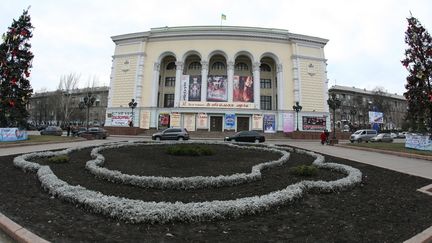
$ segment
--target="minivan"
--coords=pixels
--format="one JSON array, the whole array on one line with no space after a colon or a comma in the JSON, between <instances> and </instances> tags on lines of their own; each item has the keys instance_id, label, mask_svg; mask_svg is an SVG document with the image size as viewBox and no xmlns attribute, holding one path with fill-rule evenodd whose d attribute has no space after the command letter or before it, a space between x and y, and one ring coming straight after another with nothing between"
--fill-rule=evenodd
<instances>
[{"instance_id":1,"label":"minivan","mask_svg":"<svg viewBox=\"0 0 432 243\"><path fill-rule=\"evenodd\" d=\"M356 141L359 143L360 143L363 141L367 142L370 141L371 138L377 136L377 131L372 129L365 129L361 130L358 130L350 136L350 141L352 144L355 140Z\"/></svg>"}]
</instances>

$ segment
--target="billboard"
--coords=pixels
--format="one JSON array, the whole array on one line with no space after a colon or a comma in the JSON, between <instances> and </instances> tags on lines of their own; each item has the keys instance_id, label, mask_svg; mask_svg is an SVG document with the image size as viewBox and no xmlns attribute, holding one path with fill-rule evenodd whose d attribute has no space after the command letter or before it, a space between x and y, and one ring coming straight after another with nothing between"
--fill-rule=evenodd
<instances>
[{"instance_id":1,"label":"billboard","mask_svg":"<svg viewBox=\"0 0 432 243\"><path fill-rule=\"evenodd\" d=\"M164 129L169 127L170 123L170 115L166 113L161 113L160 115L159 113L158 125L158 129Z\"/></svg>"},{"instance_id":2,"label":"billboard","mask_svg":"<svg viewBox=\"0 0 432 243\"><path fill-rule=\"evenodd\" d=\"M189 78L189 88L188 101L201 101L201 76L199 75L190 75Z\"/></svg>"},{"instance_id":3,"label":"billboard","mask_svg":"<svg viewBox=\"0 0 432 243\"><path fill-rule=\"evenodd\" d=\"M274 133L276 132L275 125L275 115L264 115L263 120L264 132L267 133Z\"/></svg>"},{"instance_id":4,"label":"billboard","mask_svg":"<svg viewBox=\"0 0 432 243\"><path fill-rule=\"evenodd\" d=\"M234 129L235 129L235 114L226 114L225 117L225 129L229 130Z\"/></svg>"},{"instance_id":5,"label":"billboard","mask_svg":"<svg viewBox=\"0 0 432 243\"><path fill-rule=\"evenodd\" d=\"M17 141L26 140L28 139L28 135L26 130L22 130L18 128L0 128L0 142L7 141Z\"/></svg>"},{"instance_id":6,"label":"billboard","mask_svg":"<svg viewBox=\"0 0 432 243\"><path fill-rule=\"evenodd\" d=\"M233 79L233 101L236 102L254 102L253 78L252 76L251 76L234 76Z\"/></svg>"},{"instance_id":7,"label":"billboard","mask_svg":"<svg viewBox=\"0 0 432 243\"><path fill-rule=\"evenodd\" d=\"M326 129L326 117L305 116L304 116L302 117L303 121L303 130L315 130L322 131Z\"/></svg>"},{"instance_id":8,"label":"billboard","mask_svg":"<svg viewBox=\"0 0 432 243\"><path fill-rule=\"evenodd\" d=\"M383 114L384 113L380 112L369 111L369 123L378 123L382 124L383 122Z\"/></svg>"},{"instance_id":9,"label":"billboard","mask_svg":"<svg viewBox=\"0 0 432 243\"><path fill-rule=\"evenodd\" d=\"M198 113L197 122L197 129L207 129L208 127L207 122L208 124L208 115L205 113Z\"/></svg>"},{"instance_id":10,"label":"billboard","mask_svg":"<svg viewBox=\"0 0 432 243\"><path fill-rule=\"evenodd\" d=\"M180 99L184 101L188 101L189 99L189 75L182 75L181 78L181 97Z\"/></svg>"},{"instance_id":11,"label":"billboard","mask_svg":"<svg viewBox=\"0 0 432 243\"><path fill-rule=\"evenodd\" d=\"M294 130L294 113L283 113L283 131L286 132L293 132Z\"/></svg>"},{"instance_id":12,"label":"billboard","mask_svg":"<svg viewBox=\"0 0 432 243\"><path fill-rule=\"evenodd\" d=\"M227 102L227 76L225 75L209 75L207 82L207 101Z\"/></svg>"},{"instance_id":13,"label":"billboard","mask_svg":"<svg viewBox=\"0 0 432 243\"><path fill-rule=\"evenodd\" d=\"M261 114L253 114L252 121L252 130L263 130L263 115Z\"/></svg>"}]
</instances>

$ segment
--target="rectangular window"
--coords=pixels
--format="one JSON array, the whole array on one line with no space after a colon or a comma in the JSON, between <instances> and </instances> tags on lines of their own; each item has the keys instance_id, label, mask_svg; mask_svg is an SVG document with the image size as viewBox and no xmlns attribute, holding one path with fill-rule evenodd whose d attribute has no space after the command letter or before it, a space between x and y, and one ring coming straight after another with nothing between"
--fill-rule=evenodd
<instances>
[{"instance_id":1,"label":"rectangular window","mask_svg":"<svg viewBox=\"0 0 432 243\"><path fill-rule=\"evenodd\" d=\"M272 108L272 96L260 96L260 108L263 110L271 110Z\"/></svg>"},{"instance_id":2,"label":"rectangular window","mask_svg":"<svg viewBox=\"0 0 432 243\"><path fill-rule=\"evenodd\" d=\"M165 80L165 86L168 87L174 87L175 85L175 77L166 77Z\"/></svg>"},{"instance_id":3,"label":"rectangular window","mask_svg":"<svg viewBox=\"0 0 432 243\"><path fill-rule=\"evenodd\" d=\"M260 88L263 89L270 89L271 87L271 79L261 79L260 82Z\"/></svg>"},{"instance_id":4,"label":"rectangular window","mask_svg":"<svg viewBox=\"0 0 432 243\"><path fill-rule=\"evenodd\" d=\"M164 107L174 107L174 94L165 94L164 97Z\"/></svg>"}]
</instances>

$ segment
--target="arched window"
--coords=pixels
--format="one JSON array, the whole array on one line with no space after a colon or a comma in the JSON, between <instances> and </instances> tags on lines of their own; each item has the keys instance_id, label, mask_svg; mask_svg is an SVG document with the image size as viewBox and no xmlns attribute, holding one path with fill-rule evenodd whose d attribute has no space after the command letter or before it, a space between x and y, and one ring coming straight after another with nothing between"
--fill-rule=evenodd
<instances>
[{"instance_id":1,"label":"arched window","mask_svg":"<svg viewBox=\"0 0 432 243\"><path fill-rule=\"evenodd\" d=\"M198 62L193 62L189 64L188 69L191 70L200 70L201 68L201 64Z\"/></svg>"},{"instance_id":2,"label":"arched window","mask_svg":"<svg viewBox=\"0 0 432 243\"><path fill-rule=\"evenodd\" d=\"M240 62L241 63L237 63L235 66L235 70L238 71L249 70L249 68L247 64Z\"/></svg>"},{"instance_id":3,"label":"arched window","mask_svg":"<svg viewBox=\"0 0 432 243\"><path fill-rule=\"evenodd\" d=\"M216 62L212 64L211 69L216 70L221 70L225 69L225 64L221 62Z\"/></svg>"},{"instance_id":4,"label":"arched window","mask_svg":"<svg viewBox=\"0 0 432 243\"><path fill-rule=\"evenodd\" d=\"M176 68L175 62L171 62L166 66L166 70L175 70Z\"/></svg>"},{"instance_id":5,"label":"arched window","mask_svg":"<svg viewBox=\"0 0 432 243\"><path fill-rule=\"evenodd\" d=\"M263 72L271 72L271 69L269 65L265 64L261 64L260 67L260 71Z\"/></svg>"}]
</instances>

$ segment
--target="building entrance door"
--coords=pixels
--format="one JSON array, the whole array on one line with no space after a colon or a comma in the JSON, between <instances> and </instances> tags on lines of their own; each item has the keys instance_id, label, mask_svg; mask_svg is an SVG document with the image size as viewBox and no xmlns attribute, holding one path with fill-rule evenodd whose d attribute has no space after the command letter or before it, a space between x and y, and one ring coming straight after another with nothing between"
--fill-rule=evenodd
<instances>
[{"instance_id":1,"label":"building entrance door","mask_svg":"<svg viewBox=\"0 0 432 243\"><path fill-rule=\"evenodd\" d=\"M210 131L222 131L222 123L223 117L221 116L211 116L210 119Z\"/></svg>"},{"instance_id":2,"label":"building entrance door","mask_svg":"<svg viewBox=\"0 0 432 243\"><path fill-rule=\"evenodd\" d=\"M249 117L237 117L237 131L249 131Z\"/></svg>"}]
</instances>

